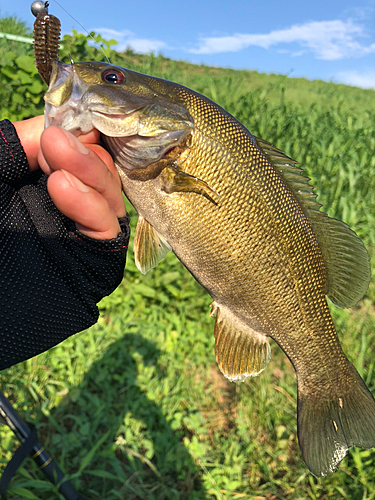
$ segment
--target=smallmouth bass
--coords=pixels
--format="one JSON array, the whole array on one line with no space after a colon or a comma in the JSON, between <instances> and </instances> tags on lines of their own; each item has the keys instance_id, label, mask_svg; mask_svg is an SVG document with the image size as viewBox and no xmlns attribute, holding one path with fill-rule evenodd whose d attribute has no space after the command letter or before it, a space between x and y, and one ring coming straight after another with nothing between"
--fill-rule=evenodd
<instances>
[{"instance_id":1,"label":"smallmouth bass","mask_svg":"<svg viewBox=\"0 0 375 500\"><path fill-rule=\"evenodd\" d=\"M352 307L364 296L370 280L369 258L363 245L347 225L322 213L308 180L293 160L265 141L255 137L231 115L210 100L180 85L111 65L97 62L66 64L56 62L46 97L46 125L58 125L78 135L96 128L101 132L106 147L113 157L121 178L124 192L139 214L134 243L136 266L144 273L156 265L171 249L213 299L212 314L216 315L215 330L215 354L220 370L230 380L239 381L258 374L265 369L270 358L269 336L275 340L292 362L298 379L298 439L305 463L314 476L323 476L334 471L351 446L375 448L375 401L357 372L342 351L327 304L326 295L339 307Z\"/></svg>"}]
</instances>

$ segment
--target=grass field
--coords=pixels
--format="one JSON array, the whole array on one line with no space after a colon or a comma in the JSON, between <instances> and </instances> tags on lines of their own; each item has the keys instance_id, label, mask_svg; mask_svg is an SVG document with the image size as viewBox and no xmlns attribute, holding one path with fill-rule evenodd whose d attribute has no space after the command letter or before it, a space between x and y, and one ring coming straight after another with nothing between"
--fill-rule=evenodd
<instances>
[{"instance_id":1,"label":"grass field","mask_svg":"<svg viewBox=\"0 0 375 500\"><path fill-rule=\"evenodd\" d=\"M272 343L272 359L267 369L258 377L243 384L228 383L219 372L214 358L213 319L209 317L211 300L172 254L144 277L136 270L131 247L123 282L116 292L100 302L101 318L94 327L69 339L50 351L0 373L1 389L24 418L35 422L41 441L85 498L90 500L141 499L209 499L226 500L332 499L375 500L375 451L352 449L336 473L327 478L315 479L307 470L300 456L296 435L296 380L291 364L276 344ZM154 56L139 56L129 53L111 57L114 63L182 83L212 98L244 123L252 133L272 143L300 162L308 172L326 212L347 222L362 238L373 257L375 245L375 92L322 82L191 65ZM375 394L375 318L374 314L375 286L371 284L369 292L357 307L347 311L331 308L343 348L371 390ZM59 497L53 486L45 480L32 461L28 459L15 477L9 491L9 499L54 499ZM18 445L8 427L0 426L0 473ZM129 206L134 234L137 216Z\"/></svg>"}]
</instances>

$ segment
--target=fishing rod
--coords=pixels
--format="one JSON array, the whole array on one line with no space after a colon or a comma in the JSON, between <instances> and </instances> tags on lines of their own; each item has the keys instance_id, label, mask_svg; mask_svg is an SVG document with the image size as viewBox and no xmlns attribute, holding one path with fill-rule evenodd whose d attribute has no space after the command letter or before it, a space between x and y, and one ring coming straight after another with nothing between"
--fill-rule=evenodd
<instances>
[{"instance_id":1,"label":"fishing rod","mask_svg":"<svg viewBox=\"0 0 375 500\"><path fill-rule=\"evenodd\" d=\"M14 433L21 444L7 465L0 479L0 495L2 500L7 500L7 496L6 492L11 479L18 468L27 456L31 456L49 481L55 485L60 484L59 491L66 500L84 500L69 481L64 481L65 475L54 461L38 441L35 425L30 423L26 424L14 409L0 390L0 423L7 424Z\"/></svg>"}]
</instances>

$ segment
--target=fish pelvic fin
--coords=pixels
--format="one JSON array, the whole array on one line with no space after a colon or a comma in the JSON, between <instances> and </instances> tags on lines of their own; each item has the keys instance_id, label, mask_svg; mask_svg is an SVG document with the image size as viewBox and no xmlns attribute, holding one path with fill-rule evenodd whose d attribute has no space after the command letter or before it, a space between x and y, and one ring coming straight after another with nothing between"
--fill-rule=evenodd
<instances>
[{"instance_id":1,"label":"fish pelvic fin","mask_svg":"<svg viewBox=\"0 0 375 500\"><path fill-rule=\"evenodd\" d=\"M365 384L354 367L348 362L352 375L350 382L341 391L339 386L335 395L330 398L324 398L314 397L314 392L301 395L299 387L298 396L298 439L304 461L312 474L317 477L325 476L334 472L343 458L346 456L348 448L354 446L369 449L375 447L375 401Z\"/></svg>"},{"instance_id":2,"label":"fish pelvic fin","mask_svg":"<svg viewBox=\"0 0 375 500\"><path fill-rule=\"evenodd\" d=\"M267 336L263 333L249 326L243 321L239 319L226 309L213 302L213 309L211 315L216 314L216 319L214 332L215 342L215 355L219 368L226 378L232 381L243 381L249 377L256 376L266 368L271 356L270 346Z\"/></svg>"},{"instance_id":3,"label":"fish pelvic fin","mask_svg":"<svg viewBox=\"0 0 375 500\"><path fill-rule=\"evenodd\" d=\"M139 217L134 239L134 251L136 267L140 270L142 274L146 274L151 269L157 266L158 263L165 258L167 254L171 249L171 247L163 236L159 234L153 226L141 216Z\"/></svg>"}]
</instances>

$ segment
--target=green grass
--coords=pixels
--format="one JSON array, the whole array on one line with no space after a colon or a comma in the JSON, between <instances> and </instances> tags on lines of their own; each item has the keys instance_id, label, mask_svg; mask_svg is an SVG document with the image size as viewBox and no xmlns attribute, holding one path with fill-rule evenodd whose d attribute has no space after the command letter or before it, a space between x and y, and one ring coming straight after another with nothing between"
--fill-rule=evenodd
<instances>
[{"instance_id":1,"label":"green grass","mask_svg":"<svg viewBox=\"0 0 375 500\"><path fill-rule=\"evenodd\" d=\"M142 277L135 268L130 250L124 281L116 292L101 302L101 318L97 325L44 354L3 372L1 376L2 389L25 419L34 420L45 447L72 478L73 483L87 499L241 499L373 499L374 451L354 450L333 476L316 480L307 471L300 456L296 436L296 379L290 364L276 344L272 345L272 359L266 371L250 382L238 385L227 382L218 371L213 354L213 320L208 316L210 299L171 254L154 270ZM332 309L345 350L373 392L375 388L374 372L375 324L372 302L368 299L355 310L348 312ZM24 488L42 499L59 498L29 459L14 479L9 498L27 498L16 488ZM3 452L0 464L9 460L16 445L10 430L0 427Z\"/></svg>"},{"instance_id":2,"label":"green grass","mask_svg":"<svg viewBox=\"0 0 375 500\"><path fill-rule=\"evenodd\" d=\"M130 248L124 280L115 293L100 303L101 317L94 327L69 339L50 351L0 373L1 388L24 418L35 422L42 442L84 497L90 500L141 499L234 499L273 500L332 499L375 500L375 451L353 449L334 475L319 480L310 475L301 459L296 436L296 379L290 363L276 344L272 343L272 360L263 374L244 384L230 384L218 371L214 357L213 319L209 317L211 300L172 254L144 277L136 270ZM242 121L256 135L273 143L298 161L308 170L326 211L331 215L344 219L359 233L371 251L375 246L375 159L375 137L373 131L375 112L375 92L326 83L247 72L197 66L153 56L139 56L130 53L112 57L115 62L133 69L180 82L211 97ZM344 311L332 307L332 312L345 352L375 394L375 322L374 309L375 289L373 283L366 297L355 309ZM27 460L14 478L9 493L9 499L36 498L43 500L59 498L55 488L45 480L32 461ZM0 473L18 445L8 427L0 426ZM134 234L136 213L130 210Z\"/></svg>"}]
</instances>

